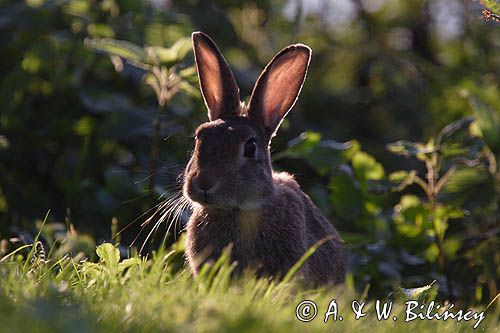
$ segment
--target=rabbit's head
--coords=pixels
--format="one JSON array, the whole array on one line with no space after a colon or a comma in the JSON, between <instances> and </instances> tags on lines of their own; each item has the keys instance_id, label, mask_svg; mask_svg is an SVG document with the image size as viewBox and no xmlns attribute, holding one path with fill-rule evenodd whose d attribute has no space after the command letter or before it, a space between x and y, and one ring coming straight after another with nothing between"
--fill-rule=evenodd
<instances>
[{"instance_id":1,"label":"rabbit's head","mask_svg":"<svg viewBox=\"0 0 500 333\"><path fill-rule=\"evenodd\" d=\"M192 34L193 46L202 95L208 110L209 121L198 127L195 133L195 145L194 152L185 172L184 195L192 201L205 207L226 209L237 208L258 208L265 197L272 195L273 187L271 161L269 150L270 141L283 119L296 102L305 78L311 55L310 47L300 44L291 45L279 52L265 68L254 87L248 106L243 105L240 101L239 90L234 77L226 61L211 38L200 31Z\"/></svg>"}]
</instances>

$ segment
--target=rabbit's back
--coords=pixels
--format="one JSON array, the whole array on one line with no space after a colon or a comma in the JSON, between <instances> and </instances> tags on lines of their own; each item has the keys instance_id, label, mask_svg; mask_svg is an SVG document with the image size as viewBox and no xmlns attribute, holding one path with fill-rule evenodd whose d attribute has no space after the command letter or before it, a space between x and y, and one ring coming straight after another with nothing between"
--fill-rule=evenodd
<instances>
[{"instance_id":1,"label":"rabbit's back","mask_svg":"<svg viewBox=\"0 0 500 333\"><path fill-rule=\"evenodd\" d=\"M306 247L310 248L318 242L324 239L331 238L322 244L308 260L304 272L305 274L309 275L308 279L315 283L340 283L344 281L345 275L345 265L346 255L343 243L338 232L314 204L309 197L302 191L292 175L285 172L273 172L273 179L278 188L283 192L285 187L289 189L294 193L295 201L301 201L302 211L294 217L299 218L305 232L306 238ZM287 209L285 205L284 209Z\"/></svg>"}]
</instances>

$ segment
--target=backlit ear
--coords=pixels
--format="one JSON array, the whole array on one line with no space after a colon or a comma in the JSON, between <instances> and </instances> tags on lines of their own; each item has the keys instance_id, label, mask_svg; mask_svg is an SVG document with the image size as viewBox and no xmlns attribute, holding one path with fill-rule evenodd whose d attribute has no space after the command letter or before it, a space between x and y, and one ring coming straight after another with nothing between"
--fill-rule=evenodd
<instances>
[{"instance_id":1,"label":"backlit ear","mask_svg":"<svg viewBox=\"0 0 500 333\"><path fill-rule=\"evenodd\" d=\"M212 121L217 119L224 115L239 115L241 111L239 90L234 77L226 61L216 45L209 36L201 32L193 32L192 37L193 47L200 84L201 92L208 110L209 119Z\"/></svg>"},{"instance_id":2,"label":"backlit ear","mask_svg":"<svg viewBox=\"0 0 500 333\"><path fill-rule=\"evenodd\" d=\"M311 50L308 46L301 44L296 44L289 46L278 53L265 68L255 85L249 105L249 117L255 120L263 125L270 139L274 134L282 121L286 115L294 105L302 88L305 79L311 56Z\"/></svg>"}]
</instances>

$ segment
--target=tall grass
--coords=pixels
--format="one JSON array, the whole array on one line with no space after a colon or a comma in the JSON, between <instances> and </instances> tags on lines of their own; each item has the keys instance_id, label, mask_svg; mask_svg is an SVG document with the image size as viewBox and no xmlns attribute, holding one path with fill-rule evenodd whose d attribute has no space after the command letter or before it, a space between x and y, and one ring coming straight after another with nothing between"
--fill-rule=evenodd
<instances>
[{"instance_id":1,"label":"tall grass","mask_svg":"<svg viewBox=\"0 0 500 333\"><path fill-rule=\"evenodd\" d=\"M41 255L35 246L25 259L19 252L9 256L0 262L0 332L305 332L357 331L362 332L411 331L470 331L475 321L468 322L416 320L408 323L404 323L405 311L404 301L396 296L390 320L377 321L374 300L368 301L364 307L365 317L355 320L351 307L352 300L366 301L363 295L356 293L349 278L344 285L336 287L304 290L289 275L284 283L254 278L250 273L236 278L231 277L234 265L229 262L228 252L213 267L205 267L197 278L193 278L186 270L174 268L175 251L161 251L155 253L147 260L136 255L121 261L119 251L112 244L103 244L97 248L99 263L79 262L68 256L56 261ZM303 300L313 300L317 305L318 313L315 319L309 322L301 322L296 317L296 306ZM497 300L488 310L478 329L484 331L498 331L500 307ZM336 300L341 320L324 322L324 315L332 299Z\"/></svg>"}]
</instances>

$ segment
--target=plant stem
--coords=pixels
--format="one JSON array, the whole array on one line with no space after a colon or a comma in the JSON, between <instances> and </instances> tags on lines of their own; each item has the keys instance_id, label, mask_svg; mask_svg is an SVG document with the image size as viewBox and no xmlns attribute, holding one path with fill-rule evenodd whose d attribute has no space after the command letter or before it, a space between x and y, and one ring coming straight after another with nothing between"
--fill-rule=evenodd
<instances>
[{"instance_id":1,"label":"plant stem","mask_svg":"<svg viewBox=\"0 0 500 333\"><path fill-rule=\"evenodd\" d=\"M438 248L438 261L441 269L445 276L450 302L454 301L454 296L451 275L448 269L443 243L443 237L439 236L435 218L437 206L437 195L443 184L436 186L436 184L444 183L438 180L437 164L438 160L437 156L433 154L430 160L426 160L427 175L426 176L428 183L428 191L426 192L430 207L430 215L429 217L432 222L435 236L435 242Z\"/></svg>"}]
</instances>

